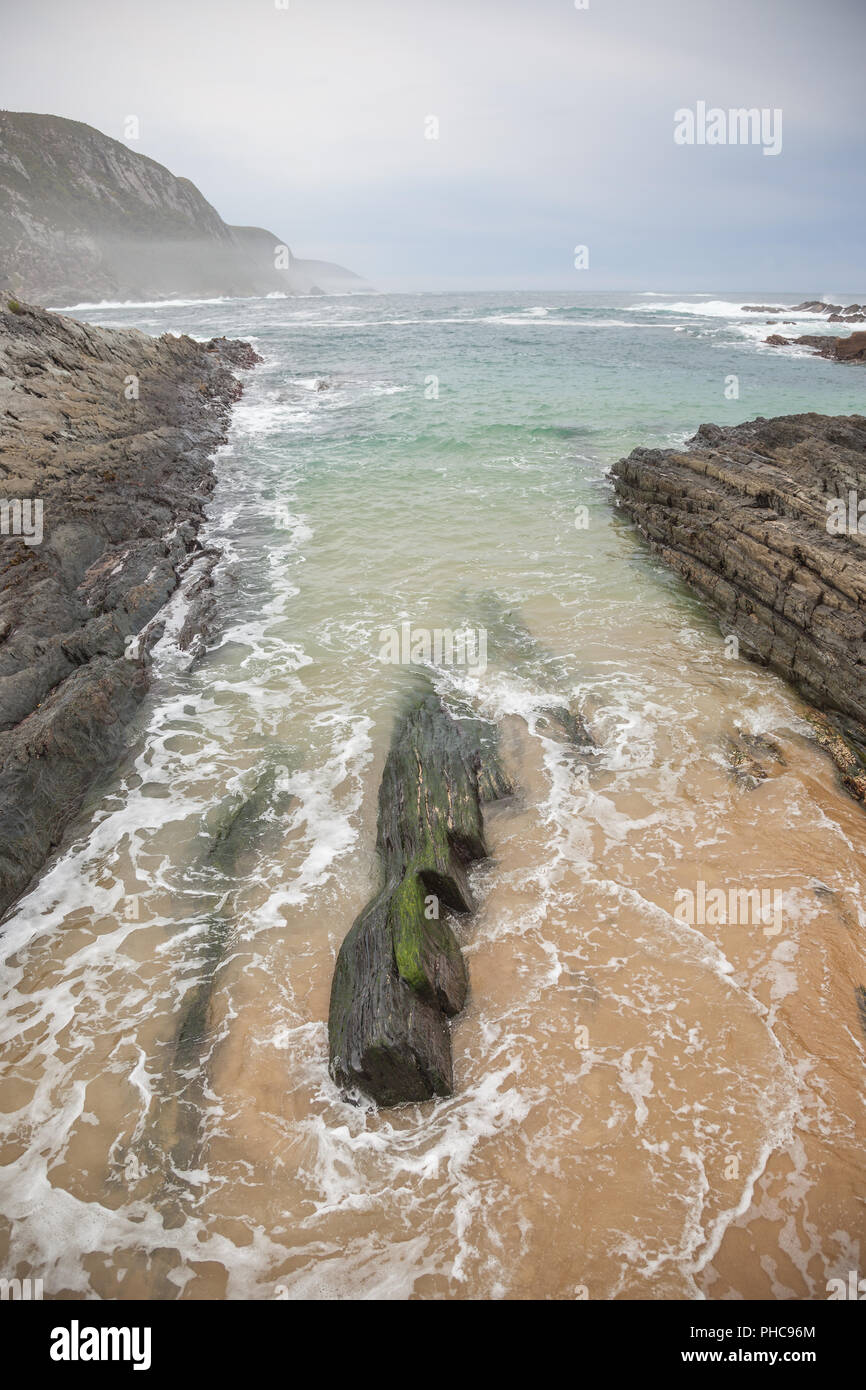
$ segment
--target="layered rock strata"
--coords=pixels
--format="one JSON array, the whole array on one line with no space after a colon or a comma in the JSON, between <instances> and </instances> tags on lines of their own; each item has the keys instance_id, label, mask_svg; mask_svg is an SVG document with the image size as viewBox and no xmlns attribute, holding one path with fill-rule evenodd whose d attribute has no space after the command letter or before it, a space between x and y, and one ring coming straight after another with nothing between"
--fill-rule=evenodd
<instances>
[{"instance_id":1,"label":"layered rock strata","mask_svg":"<svg viewBox=\"0 0 866 1390\"><path fill-rule=\"evenodd\" d=\"M234 372L259 360L248 344L221 339L202 344L185 337L152 338L135 330L104 330L13 301L0 307L0 914L22 892L59 840L94 778L123 752L125 728L148 688L148 652L161 633L156 617L188 566L196 565L202 583L214 558L195 539L214 481L212 461L242 387Z\"/></svg>"},{"instance_id":2,"label":"layered rock strata","mask_svg":"<svg viewBox=\"0 0 866 1390\"><path fill-rule=\"evenodd\" d=\"M866 418L806 414L751 421L728 429L704 424L682 450L637 449L611 470L617 497L662 559L681 575L718 612L724 632L738 636L741 654L765 664L789 680L821 715L819 742L833 755L851 792L862 796L866 766Z\"/></svg>"}]
</instances>

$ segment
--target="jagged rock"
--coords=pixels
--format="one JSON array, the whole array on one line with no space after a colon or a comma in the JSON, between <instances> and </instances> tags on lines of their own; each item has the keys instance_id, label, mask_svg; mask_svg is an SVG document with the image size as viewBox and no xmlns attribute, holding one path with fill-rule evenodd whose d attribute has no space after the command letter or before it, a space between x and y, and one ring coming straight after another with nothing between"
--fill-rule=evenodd
<instances>
[{"instance_id":1,"label":"jagged rock","mask_svg":"<svg viewBox=\"0 0 866 1390\"><path fill-rule=\"evenodd\" d=\"M840 337L832 335L802 335L792 338L774 334L765 339L766 344L772 346L807 346L815 348L815 355L840 361L866 362L866 332L854 332L849 337Z\"/></svg>"},{"instance_id":2,"label":"jagged rock","mask_svg":"<svg viewBox=\"0 0 866 1390\"><path fill-rule=\"evenodd\" d=\"M807 712L807 717L814 730L816 741L832 758L839 770L842 782L848 791L859 800L866 802L866 745L863 726L835 712L823 714L816 710Z\"/></svg>"},{"instance_id":3,"label":"jagged rock","mask_svg":"<svg viewBox=\"0 0 866 1390\"><path fill-rule=\"evenodd\" d=\"M450 1095L453 1087L449 1018L463 1008L469 983L458 941L441 908L460 914L473 910L467 875L468 864L486 857L481 804L481 744L464 721L454 721L434 694L424 694L399 721L385 765L379 796L377 848L384 884L356 920L339 950L332 986L329 1017L330 1066L333 1077L343 1088L360 1090L384 1106ZM507 779L495 772L483 781L489 795L506 795Z\"/></svg>"},{"instance_id":4,"label":"jagged rock","mask_svg":"<svg viewBox=\"0 0 866 1390\"><path fill-rule=\"evenodd\" d=\"M786 761L777 743L766 735L754 734L735 728L732 734L724 735L721 741L723 750L733 779L743 790L753 790L770 776L765 764L768 760L785 767Z\"/></svg>"},{"instance_id":5,"label":"jagged rock","mask_svg":"<svg viewBox=\"0 0 866 1390\"><path fill-rule=\"evenodd\" d=\"M837 313L841 311L843 306L833 304L829 304L821 300L813 300L811 301L805 301L798 305L792 306L793 311L798 312L812 312L821 314L828 313Z\"/></svg>"},{"instance_id":6,"label":"jagged rock","mask_svg":"<svg viewBox=\"0 0 866 1390\"><path fill-rule=\"evenodd\" d=\"M838 361L866 361L866 332L854 332L849 337L837 339L832 354Z\"/></svg>"},{"instance_id":7,"label":"jagged rock","mask_svg":"<svg viewBox=\"0 0 866 1390\"><path fill-rule=\"evenodd\" d=\"M154 339L140 332L100 329L21 304L11 310L0 304L0 503L22 498L42 505L42 540L34 545L15 533L0 536L0 817L0 914L19 895L56 844L93 778L124 750L124 727L147 689L147 652L159 631L153 620L178 583L178 577L197 544L196 535L213 482L211 456L225 437L231 407L243 389L232 372L260 360L248 344L219 340L200 345L187 337Z\"/></svg>"},{"instance_id":8,"label":"jagged rock","mask_svg":"<svg viewBox=\"0 0 866 1390\"><path fill-rule=\"evenodd\" d=\"M837 497L849 505L850 493L866 500L866 418L802 415L755 420L729 429L705 424L683 450L636 450L613 467L616 495L662 558L717 609L724 630L739 637L741 653L778 671L834 723L845 783L857 793L860 774L852 771L849 758L858 738L866 748L866 538L857 528L836 535L828 525L829 506ZM833 752L829 735L823 745Z\"/></svg>"},{"instance_id":9,"label":"jagged rock","mask_svg":"<svg viewBox=\"0 0 866 1390\"><path fill-rule=\"evenodd\" d=\"M454 718L460 729L473 762L477 779L479 799L482 806L512 796L515 792L515 786L502 767L499 755L499 732L496 726L485 720L475 717L464 716Z\"/></svg>"},{"instance_id":10,"label":"jagged rock","mask_svg":"<svg viewBox=\"0 0 866 1390\"><path fill-rule=\"evenodd\" d=\"M177 646L184 651L188 651L195 661L202 655L213 635L217 619L213 572L223 552L216 547L208 546L191 557L195 568L195 574L190 578L184 576L183 591L189 605L177 638Z\"/></svg>"},{"instance_id":11,"label":"jagged rock","mask_svg":"<svg viewBox=\"0 0 866 1390\"><path fill-rule=\"evenodd\" d=\"M596 742L583 716L566 706L553 706L540 717L543 721L549 719L561 732L572 746L581 753L594 753L598 751Z\"/></svg>"},{"instance_id":12,"label":"jagged rock","mask_svg":"<svg viewBox=\"0 0 866 1390\"><path fill-rule=\"evenodd\" d=\"M859 304L854 304L846 306L831 304L818 300L804 302L793 307L790 311L799 312L808 312L824 315L828 315L829 321L858 321L866 316L866 306ZM779 313L786 312L785 307L743 305L741 311Z\"/></svg>"}]
</instances>

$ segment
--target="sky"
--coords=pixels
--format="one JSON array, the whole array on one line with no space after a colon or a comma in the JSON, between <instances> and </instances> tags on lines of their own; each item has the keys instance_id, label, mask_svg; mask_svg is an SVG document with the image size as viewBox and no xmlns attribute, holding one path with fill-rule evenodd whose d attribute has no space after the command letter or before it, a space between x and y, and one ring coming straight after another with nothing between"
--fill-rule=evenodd
<instances>
[{"instance_id":1,"label":"sky","mask_svg":"<svg viewBox=\"0 0 866 1390\"><path fill-rule=\"evenodd\" d=\"M139 138L125 143L193 181L228 222L265 226L301 256L338 261L385 290L507 289L795 290L817 295L866 294L866 84L863 79L866 0L538 0L38 0L0 0L0 107L70 116L123 140L128 116L138 117ZM781 150L767 155L760 144L675 142L676 112L698 112L698 102L723 111L743 107L781 113Z\"/></svg>"}]
</instances>

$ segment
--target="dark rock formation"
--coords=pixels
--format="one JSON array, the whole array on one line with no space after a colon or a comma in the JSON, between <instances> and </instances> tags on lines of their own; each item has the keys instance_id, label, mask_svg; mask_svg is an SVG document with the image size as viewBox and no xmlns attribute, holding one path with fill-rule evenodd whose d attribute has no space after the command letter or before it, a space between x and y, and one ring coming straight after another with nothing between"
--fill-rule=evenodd
<instances>
[{"instance_id":1,"label":"dark rock formation","mask_svg":"<svg viewBox=\"0 0 866 1390\"><path fill-rule=\"evenodd\" d=\"M724 631L738 635L741 653L783 674L824 716L830 731L820 742L835 756L850 789L856 792L866 772L866 534L859 532L856 507L853 524L837 535L829 523L833 499L840 499L848 516L851 496L866 499L866 418L804 415L755 420L729 429L703 424L684 450L636 450L613 467L616 495L662 558L717 609Z\"/></svg>"},{"instance_id":2,"label":"dark rock formation","mask_svg":"<svg viewBox=\"0 0 866 1390\"><path fill-rule=\"evenodd\" d=\"M847 362L851 361L860 362L866 361L866 332L853 332L847 337L837 338L826 345L826 350L822 350L822 355L831 356L836 360Z\"/></svg>"},{"instance_id":3,"label":"dark rock formation","mask_svg":"<svg viewBox=\"0 0 866 1390\"><path fill-rule=\"evenodd\" d=\"M833 304L829 304L821 300L813 300L811 301L805 301L792 307L794 312L834 313L838 313L842 311L843 306Z\"/></svg>"},{"instance_id":4,"label":"dark rock formation","mask_svg":"<svg viewBox=\"0 0 866 1390\"><path fill-rule=\"evenodd\" d=\"M177 585L186 566L195 562L206 573L209 556L196 548L196 534L213 481L211 457L225 437L231 406L243 390L232 372L260 360L247 344L219 339L206 344L169 336L156 340L136 331L103 330L20 304L0 313L0 652L0 913L20 894L57 842L94 776L124 750L124 728L147 689L147 652L161 631L153 619ZM17 507L26 502L32 515L41 507L41 538L14 533Z\"/></svg>"},{"instance_id":5,"label":"dark rock formation","mask_svg":"<svg viewBox=\"0 0 866 1390\"><path fill-rule=\"evenodd\" d=\"M847 322L866 321L866 306L859 304L844 306L831 304L818 300L804 302L788 309L784 306L746 305L740 306L743 312L780 314L787 311L804 312L827 315L830 322Z\"/></svg>"},{"instance_id":6,"label":"dark rock formation","mask_svg":"<svg viewBox=\"0 0 866 1390\"><path fill-rule=\"evenodd\" d=\"M487 764L483 785L489 797L503 796L511 790L501 771L491 770L491 749L484 749L469 720L454 721L436 696L426 693L398 723L384 770L379 796L377 848L383 871L383 885L353 924L338 953L332 988L329 1019L330 1071L339 1085L366 1093L382 1106L452 1094L453 1085L449 1019L463 1008L469 983L460 948L442 909L459 914L473 910L467 875L468 865L486 856L479 780Z\"/></svg>"},{"instance_id":7,"label":"dark rock formation","mask_svg":"<svg viewBox=\"0 0 866 1390\"><path fill-rule=\"evenodd\" d=\"M733 780L744 790L752 790L770 776L767 766L768 762L784 767L786 762L781 750L774 740L763 734L753 734L735 727L733 732L722 737L722 748Z\"/></svg>"},{"instance_id":8,"label":"dark rock formation","mask_svg":"<svg viewBox=\"0 0 866 1390\"><path fill-rule=\"evenodd\" d=\"M314 285L341 291L366 288L362 279L338 265L296 259L281 238L261 228L228 226L189 179L176 177L163 166L84 123L34 113L0 112L0 291L47 305L68 305L88 301L310 293Z\"/></svg>"},{"instance_id":9,"label":"dark rock formation","mask_svg":"<svg viewBox=\"0 0 866 1390\"><path fill-rule=\"evenodd\" d=\"M803 335L793 338L780 335L771 335L764 341L771 346L807 346L815 349L815 355L843 362L866 362L866 332L856 332L847 337L839 337L831 335Z\"/></svg>"},{"instance_id":10,"label":"dark rock formation","mask_svg":"<svg viewBox=\"0 0 866 1390\"><path fill-rule=\"evenodd\" d=\"M539 725L543 725L550 722L564 734L569 744L577 751L587 755L599 753L598 746L583 716L566 706L553 706L538 718Z\"/></svg>"}]
</instances>

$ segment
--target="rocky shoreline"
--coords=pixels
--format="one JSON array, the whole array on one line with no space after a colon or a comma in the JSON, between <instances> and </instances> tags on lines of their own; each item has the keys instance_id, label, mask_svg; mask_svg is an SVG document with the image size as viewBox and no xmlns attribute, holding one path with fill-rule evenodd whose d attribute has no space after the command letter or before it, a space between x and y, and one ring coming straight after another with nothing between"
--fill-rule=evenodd
<instances>
[{"instance_id":1,"label":"rocky shoreline","mask_svg":"<svg viewBox=\"0 0 866 1390\"><path fill-rule=\"evenodd\" d=\"M57 845L92 781L123 753L125 728L148 688L149 653L162 631L157 615L187 571L193 581L181 642L196 643L207 613L209 572L218 557L199 546L197 535L214 482L212 455L225 438L231 409L244 389L234 373L261 360L247 343L216 339L210 342L95 327L14 301L0 305L0 821L0 915L17 899Z\"/></svg>"},{"instance_id":2,"label":"rocky shoreline","mask_svg":"<svg viewBox=\"0 0 866 1390\"><path fill-rule=\"evenodd\" d=\"M803 334L792 337L773 333L763 341L770 347L795 346L812 347L813 355L842 362L866 362L866 331L857 330L846 336L827 334ZM824 318L827 323L837 323L849 326L866 321L866 305L857 303L844 306L819 300L808 300L794 306L742 305L740 311L756 314L810 313ZM795 326L796 320L782 319L782 324ZM768 326L777 324L780 320L775 317L766 321Z\"/></svg>"},{"instance_id":3,"label":"rocky shoreline","mask_svg":"<svg viewBox=\"0 0 866 1390\"><path fill-rule=\"evenodd\" d=\"M847 788L862 800L866 790L866 416L831 417L809 414L754 420L728 429L705 423L682 450L637 449L613 466L612 477L617 498L661 558L716 610L723 632L737 636L740 654L769 667L787 679L814 708L813 726L819 743L834 758Z\"/></svg>"}]
</instances>

